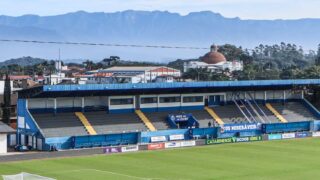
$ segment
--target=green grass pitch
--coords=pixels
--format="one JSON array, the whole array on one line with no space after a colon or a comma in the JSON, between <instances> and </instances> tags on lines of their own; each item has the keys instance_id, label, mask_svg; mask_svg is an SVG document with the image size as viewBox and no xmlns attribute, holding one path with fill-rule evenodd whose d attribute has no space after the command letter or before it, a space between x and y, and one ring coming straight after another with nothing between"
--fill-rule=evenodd
<instances>
[{"instance_id":1,"label":"green grass pitch","mask_svg":"<svg viewBox=\"0 0 320 180\"><path fill-rule=\"evenodd\" d=\"M131 179L227 179L242 179L246 180L251 179L316 179L320 179L320 139L312 138L307 139L285 140L248 143L228 144L197 147L156 151L149 151L133 153L108 155L98 155L87 157L66 158L28 161L8 163L4 163L0 164L0 174L12 174L22 172L28 172L63 180L87 180L110 179L122 180Z\"/></svg>"}]
</instances>

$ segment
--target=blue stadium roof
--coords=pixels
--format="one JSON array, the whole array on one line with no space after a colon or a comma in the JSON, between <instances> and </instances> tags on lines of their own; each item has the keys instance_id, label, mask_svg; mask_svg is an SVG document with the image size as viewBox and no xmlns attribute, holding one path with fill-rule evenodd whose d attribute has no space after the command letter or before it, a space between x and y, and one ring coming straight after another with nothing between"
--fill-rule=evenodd
<instances>
[{"instance_id":1,"label":"blue stadium roof","mask_svg":"<svg viewBox=\"0 0 320 180\"><path fill-rule=\"evenodd\" d=\"M316 85L320 85L320 79L298 79L296 80L264 80L242 81L219 81L197 82L186 82L164 83L148 83L126 84L97 84L75 85L47 85L35 88L32 88L21 91L21 94L26 97L45 96L82 96L88 93L92 95L118 95L127 94L132 93L130 94L166 93L207 92L230 91L253 90L260 90L283 89L290 89L294 87L303 86Z\"/></svg>"},{"instance_id":2,"label":"blue stadium roof","mask_svg":"<svg viewBox=\"0 0 320 180\"><path fill-rule=\"evenodd\" d=\"M128 89L126 90L135 89L157 89L180 88L188 88L211 87L240 87L249 86L253 87L266 86L276 86L299 85L320 85L320 79L304 79L302 80L263 80L255 81L257 80L251 81L220 81L198 82L186 82L164 83L146 83L124 84L97 84L75 85L47 85L43 86L43 91L51 91L49 92L58 91L79 91L102 90L121 90Z\"/></svg>"}]
</instances>

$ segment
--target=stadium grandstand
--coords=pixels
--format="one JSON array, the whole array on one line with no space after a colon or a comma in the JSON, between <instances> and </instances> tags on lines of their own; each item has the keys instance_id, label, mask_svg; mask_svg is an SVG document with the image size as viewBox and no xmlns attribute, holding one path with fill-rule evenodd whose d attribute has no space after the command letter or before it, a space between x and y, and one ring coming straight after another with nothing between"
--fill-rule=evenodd
<instances>
[{"instance_id":1,"label":"stadium grandstand","mask_svg":"<svg viewBox=\"0 0 320 180\"><path fill-rule=\"evenodd\" d=\"M48 85L30 88L19 92L18 105L18 117L17 142L21 145L28 145L35 149L41 150L60 149L66 149L127 144L138 144L172 140L171 135L181 135L183 140L210 137L256 136L265 133L293 131L309 131L313 122L320 119L319 111L305 99L305 93L307 89L320 85L320 80L275 80L251 81L192 82L160 83L134 84L99 84L77 85ZM239 125L256 125L255 128L228 130L227 126L237 126ZM281 126L281 130L276 128Z\"/></svg>"}]
</instances>

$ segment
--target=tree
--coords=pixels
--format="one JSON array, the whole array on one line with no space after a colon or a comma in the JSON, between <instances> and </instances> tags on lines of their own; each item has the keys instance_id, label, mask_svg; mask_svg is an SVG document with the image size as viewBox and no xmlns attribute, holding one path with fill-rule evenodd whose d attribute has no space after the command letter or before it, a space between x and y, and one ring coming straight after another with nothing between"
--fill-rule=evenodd
<instances>
[{"instance_id":1,"label":"tree","mask_svg":"<svg viewBox=\"0 0 320 180\"><path fill-rule=\"evenodd\" d=\"M10 124L11 105L11 87L10 78L7 72L6 76L5 81L3 101L4 101L2 109L3 111L2 117L2 121L7 124Z\"/></svg>"},{"instance_id":2,"label":"tree","mask_svg":"<svg viewBox=\"0 0 320 180\"><path fill-rule=\"evenodd\" d=\"M87 60L84 62L83 63L85 66L86 70L92 70L94 65L94 62L89 60Z\"/></svg>"},{"instance_id":3,"label":"tree","mask_svg":"<svg viewBox=\"0 0 320 180\"><path fill-rule=\"evenodd\" d=\"M243 51L239 46L239 48L233 45L227 44L226 44L222 46L219 46L219 52L220 52L225 56L227 60L231 61L235 60L239 60L241 56L244 52Z\"/></svg>"},{"instance_id":4,"label":"tree","mask_svg":"<svg viewBox=\"0 0 320 180\"><path fill-rule=\"evenodd\" d=\"M304 71L304 78L317 79L319 79L320 77L320 66L313 66L309 68Z\"/></svg>"},{"instance_id":5,"label":"tree","mask_svg":"<svg viewBox=\"0 0 320 180\"><path fill-rule=\"evenodd\" d=\"M316 65L320 66L320 43L318 46L317 56L315 60L315 65Z\"/></svg>"},{"instance_id":6,"label":"tree","mask_svg":"<svg viewBox=\"0 0 320 180\"><path fill-rule=\"evenodd\" d=\"M206 81L210 79L209 73L210 75L210 73L207 68L195 68L193 69L189 69L188 72L187 72L183 74L183 78L187 79L191 79L199 81Z\"/></svg>"},{"instance_id":7,"label":"tree","mask_svg":"<svg viewBox=\"0 0 320 180\"><path fill-rule=\"evenodd\" d=\"M290 79L303 78L303 70L302 72L299 68L292 66L292 67L284 69L282 71L280 74L280 78L283 79Z\"/></svg>"}]
</instances>

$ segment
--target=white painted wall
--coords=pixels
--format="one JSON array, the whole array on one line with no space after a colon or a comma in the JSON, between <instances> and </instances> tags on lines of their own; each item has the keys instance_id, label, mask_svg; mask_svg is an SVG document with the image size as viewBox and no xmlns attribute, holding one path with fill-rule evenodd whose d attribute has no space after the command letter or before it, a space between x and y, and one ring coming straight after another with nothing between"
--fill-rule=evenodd
<instances>
[{"instance_id":1,"label":"white painted wall","mask_svg":"<svg viewBox=\"0 0 320 180\"><path fill-rule=\"evenodd\" d=\"M156 103L142 104L140 103L140 108L157 108L158 107L158 103ZM140 98L140 102L141 102L141 98L152 97L158 98L158 95L141 95Z\"/></svg>"},{"instance_id":2,"label":"white painted wall","mask_svg":"<svg viewBox=\"0 0 320 180\"><path fill-rule=\"evenodd\" d=\"M5 81L4 80L0 80L0 95L3 95L4 93L4 87ZM13 89L13 81L10 81L11 89Z\"/></svg>"},{"instance_id":3,"label":"white painted wall","mask_svg":"<svg viewBox=\"0 0 320 180\"><path fill-rule=\"evenodd\" d=\"M64 97L62 98L57 98L57 108L66 108L77 107L81 107L81 99L76 99L72 97Z\"/></svg>"},{"instance_id":4,"label":"white painted wall","mask_svg":"<svg viewBox=\"0 0 320 180\"><path fill-rule=\"evenodd\" d=\"M28 99L28 109L43 108L54 108L54 99L52 98L38 98L40 99L36 98L38 99Z\"/></svg>"},{"instance_id":5,"label":"white painted wall","mask_svg":"<svg viewBox=\"0 0 320 180\"><path fill-rule=\"evenodd\" d=\"M98 106L105 105L107 103L106 97L103 98L98 96L94 96L92 97L84 97L85 106ZM106 102L104 102L105 100Z\"/></svg>"},{"instance_id":6,"label":"white painted wall","mask_svg":"<svg viewBox=\"0 0 320 180\"><path fill-rule=\"evenodd\" d=\"M264 94L265 96L264 91L258 91L256 92L255 93L255 97L253 97L257 100L264 100ZM252 96L252 93L251 94Z\"/></svg>"},{"instance_id":7,"label":"white painted wall","mask_svg":"<svg viewBox=\"0 0 320 180\"><path fill-rule=\"evenodd\" d=\"M0 154L8 153L7 152L7 134L0 134Z\"/></svg>"},{"instance_id":8,"label":"white painted wall","mask_svg":"<svg viewBox=\"0 0 320 180\"><path fill-rule=\"evenodd\" d=\"M108 102L109 106L109 110L124 109L135 109L135 96L110 96ZM133 98L133 104L117 105L110 105L111 98L112 99L127 99L129 98Z\"/></svg>"},{"instance_id":9,"label":"white painted wall","mask_svg":"<svg viewBox=\"0 0 320 180\"><path fill-rule=\"evenodd\" d=\"M199 94L183 94L181 98L182 104L182 106L203 106L204 104L204 96ZM183 100L184 97L191 97L194 96L202 96L202 101L200 102L192 102L184 103Z\"/></svg>"},{"instance_id":10,"label":"white painted wall","mask_svg":"<svg viewBox=\"0 0 320 180\"><path fill-rule=\"evenodd\" d=\"M176 107L181 106L182 100L181 98L180 101L181 102L166 103L161 103L160 100L161 97L174 97L178 96L176 97L181 97L181 94L170 94L166 95L159 95L158 99L159 105L159 107Z\"/></svg>"}]
</instances>

